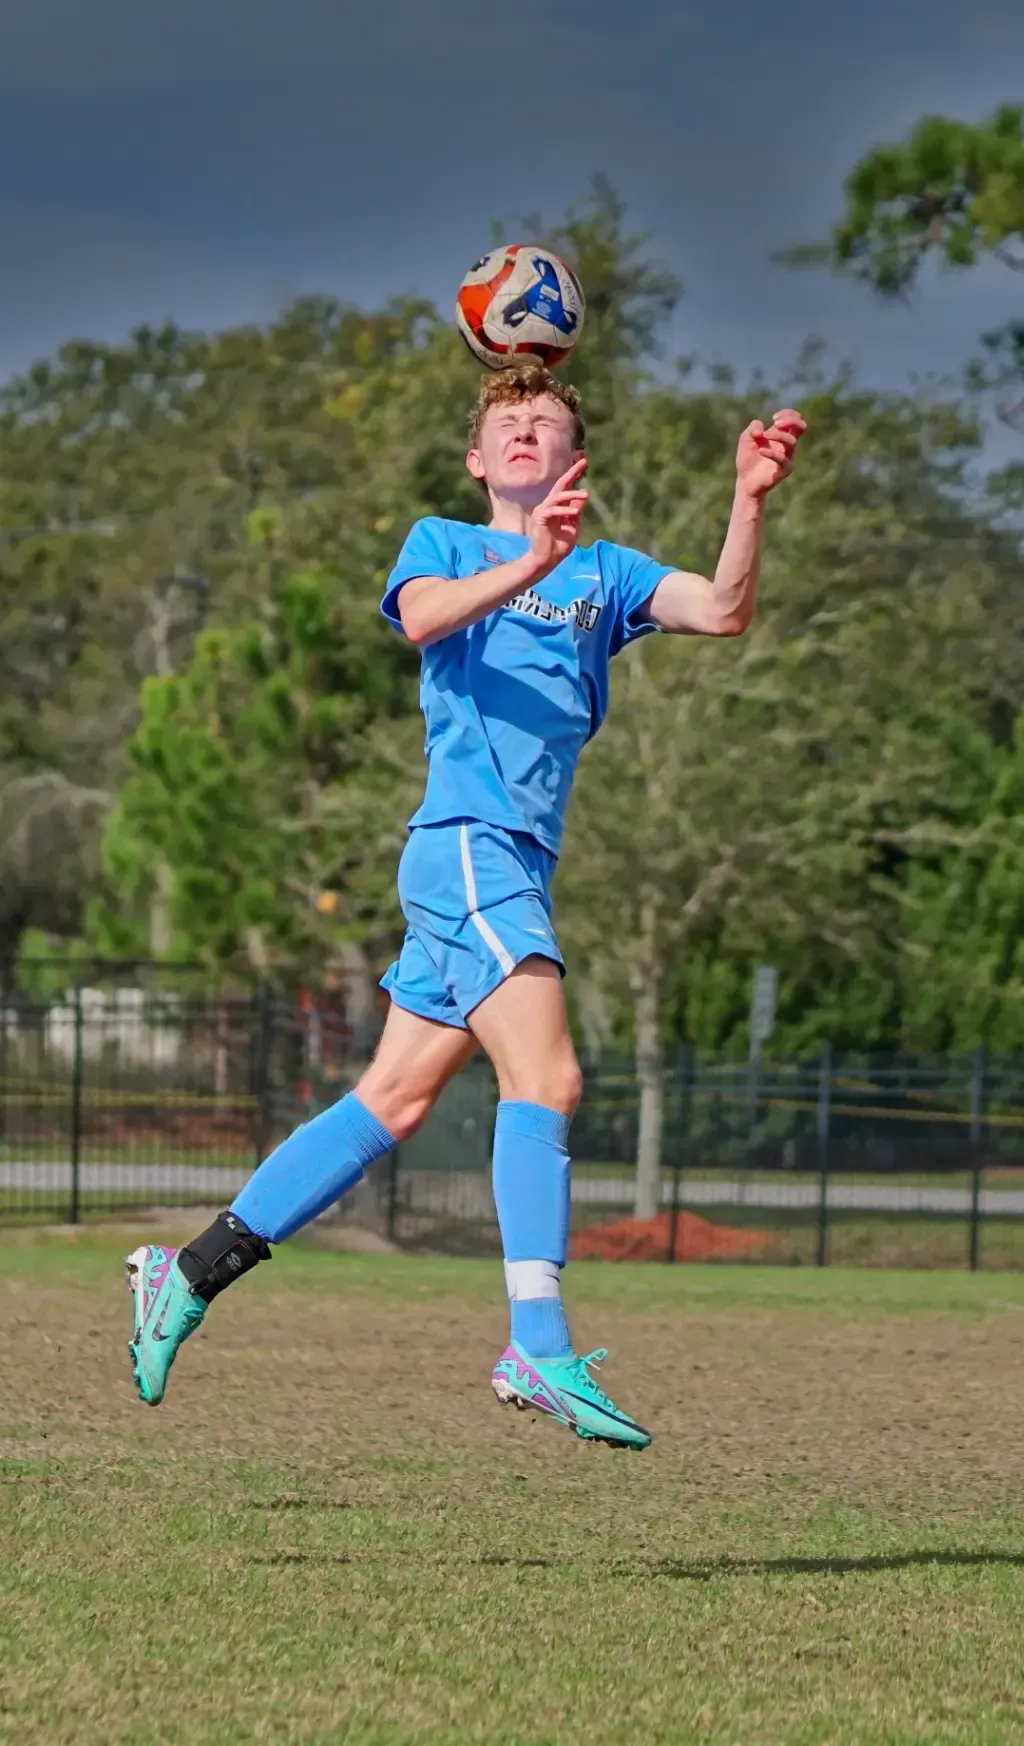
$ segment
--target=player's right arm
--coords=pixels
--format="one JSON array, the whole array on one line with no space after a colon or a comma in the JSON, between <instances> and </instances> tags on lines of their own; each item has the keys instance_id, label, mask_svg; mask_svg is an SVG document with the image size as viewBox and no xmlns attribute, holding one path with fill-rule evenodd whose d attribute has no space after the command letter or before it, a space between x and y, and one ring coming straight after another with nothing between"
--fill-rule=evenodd
<instances>
[{"instance_id":1,"label":"player's right arm","mask_svg":"<svg viewBox=\"0 0 1024 1746\"><path fill-rule=\"evenodd\" d=\"M547 576L578 543L580 518L589 494L577 484L587 463L581 458L556 483L545 499L532 511L528 526L530 546L521 557L468 578L452 579L426 575L411 578L401 586L396 607L406 636L419 647L427 646L477 622Z\"/></svg>"}]
</instances>

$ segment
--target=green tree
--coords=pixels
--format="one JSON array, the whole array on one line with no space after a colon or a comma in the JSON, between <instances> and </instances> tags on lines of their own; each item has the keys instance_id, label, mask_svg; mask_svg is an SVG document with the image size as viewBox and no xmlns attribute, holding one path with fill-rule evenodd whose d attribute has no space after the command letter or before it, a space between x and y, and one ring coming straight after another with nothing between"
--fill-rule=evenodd
<instances>
[{"instance_id":1,"label":"green tree","mask_svg":"<svg viewBox=\"0 0 1024 1746\"><path fill-rule=\"evenodd\" d=\"M69 934L80 924L82 898L98 888L98 831L126 769L123 747L137 721L140 683L149 673L168 674L185 661L202 624L228 628L271 613L280 578L311 564L332 565L364 581L385 566L395 534L372 508L373 468L345 407L355 399L372 409L408 358L434 345L442 324L422 304L406 303L364 315L324 299L304 299L265 329L239 329L212 336L142 329L121 347L75 342L0 391L0 958L10 955L20 930L31 923ZM401 660L381 627L377 647L385 668Z\"/></svg>"},{"instance_id":2,"label":"green tree","mask_svg":"<svg viewBox=\"0 0 1024 1746\"><path fill-rule=\"evenodd\" d=\"M289 575L264 618L235 628L206 631L185 670L145 683L141 722L128 747L132 773L123 785L105 833L106 869L118 903L93 905L90 930L101 948L193 959L245 980L319 981L353 954L345 948L375 949L393 942L399 925L392 873L420 764L408 675L380 658L374 601L353 596L331 571L311 569Z\"/></svg>"},{"instance_id":3,"label":"green tree","mask_svg":"<svg viewBox=\"0 0 1024 1746\"><path fill-rule=\"evenodd\" d=\"M886 295L902 295L914 284L925 258L935 254L948 268L969 268L989 256L1016 270L1024 270L1024 105L1004 105L985 121L974 125L934 115L923 116L903 142L875 147L856 164L845 182L846 209L827 242L789 249L784 256L794 264L827 264L849 273Z\"/></svg>"},{"instance_id":4,"label":"green tree","mask_svg":"<svg viewBox=\"0 0 1024 1746\"><path fill-rule=\"evenodd\" d=\"M240 978L309 976L357 951L371 970L395 944L394 862L423 778L414 653L383 623L376 603L408 525L426 512L477 521L484 504L464 469L465 419L479 376L446 320L414 301L369 314L306 298L268 327L208 336L142 332L122 347L73 346L4 392L0 425L0 699L0 898L10 939L30 921L72 931L91 892L90 939L114 949L197 957ZM591 533L641 546L676 565L709 570L729 514L735 436L750 416L795 398L812 420L799 478L772 505L762 611L742 644L640 642L618 661L610 721L582 764L556 893L582 1014L595 990L606 1006L605 1033L636 1049L641 1066L646 1194L658 1145L662 1047L673 1040L743 1049L751 968L767 956L783 970L778 1032L788 1048L897 1042L928 1031L915 967L927 915L935 952L944 926L929 880L977 845L992 811L993 771L967 745L1007 757L1024 700L1024 634L1017 545L966 506L963 465L978 441L975 419L958 404L864 391L808 354L792 384L739 389L724 370L704 383L660 357L661 323L680 291L628 229L616 197L602 185L559 225L532 221L581 271L590 302L587 330L566 371L584 388L591 447ZM18 810L42 794L32 839ZM98 835L115 793L100 870Z\"/></svg>"},{"instance_id":5,"label":"green tree","mask_svg":"<svg viewBox=\"0 0 1024 1746\"><path fill-rule=\"evenodd\" d=\"M478 520L483 501L464 467L466 416L480 378L453 332L418 306L409 306L388 324L367 320L363 328L328 308L307 304L282 352L320 382L322 406L301 402L318 467L332 449L343 459L344 479L290 492L287 478L262 476L259 500L245 504L244 554L231 547L213 593L213 630L180 675L171 659L155 663L164 677L145 686L143 720L129 747L132 767L107 833L107 867L119 903L97 908L93 927L109 946L169 946L251 974L269 966L316 969L328 938L374 933L366 894L372 890L381 936L394 939L395 901L353 864L352 819L362 821L372 794L375 824L360 841L391 842L411 810L422 771L414 696L415 657L383 623L376 604L405 529L421 513ZM571 214L553 238L586 275L593 317L575 366L596 381L650 343L657 317L676 293L675 282L642 261L642 240L624 234L622 208L608 189L597 184L585 208ZM282 710L290 694L314 700L329 720L325 741L334 763L312 769L313 749ZM311 782L331 828L300 828L293 800ZM320 609L315 648L300 638L294 605L308 601L314 575ZM262 354L254 336L255 353L235 390L257 398ZM339 903L328 920L316 911L312 897L335 878ZM590 420L610 425L610 396L594 390ZM314 331L328 352L325 366L309 362ZM231 613L247 606L259 617L238 623ZM366 780L374 756L384 763Z\"/></svg>"},{"instance_id":6,"label":"green tree","mask_svg":"<svg viewBox=\"0 0 1024 1746\"><path fill-rule=\"evenodd\" d=\"M898 979L900 888L910 854L945 837L932 797L944 793L951 760L949 722L967 717L996 728L998 695L1015 712L1024 675L1000 617L1014 616L1015 549L970 516L952 490L975 433L954 407L857 391L844 378L825 380L810 357L801 382L749 397L730 392L637 391L625 422L622 455L594 462L594 503L601 530L683 567L712 570L731 503L735 439L750 415L793 400L804 408L811 426L797 478L771 502L761 605L753 628L740 644L639 642L618 661L609 722L580 769L558 890L567 939L588 981L607 990L610 1007L629 1002L641 1095L637 1214L647 1218L655 1210L660 1157L663 1044L672 1017L696 1043L743 1033L752 964L785 961L804 988L802 1011L787 1015L793 1037L816 1041L836 1015L824 989L859 983L862 1013L891 1015ZM717 975L708 953L725 948L731 969ZM701 1029L710 994L719 1036ZM703 967L690 987L691 953Z\"/></svg>"},{"instance_id":7,"label":"green tree","mask_svg":"<svg viewBox=\"0 0 1024 1746\"><path fill-rule=\"evenodd\" d=\"M964 735L944 801L945 831L912 860L902 893L901 970L903 1019L901 1042L919 1051L967 1050L982 1046L1003 1054L1018 1054L1024 1037L1024 722L1021 718L1010 747L998 748L984 735Z\"/></svg>"},{"instance_id":8,"label":"green tree","mask_svg":"<svg viewBox=\"0 0 1024 1746\"><path fill-rule=\"evenodd\" d=\"M1002 105L987 120L973 124L934 115L923 116L904 141L875 147L856 164L845 182L845 209L827 241L784 250L781 258L795 265L825 265L862 281L884 296L905 296L916 283L926 260L933 259L952 271L973 268L987 259L1024 273L1024 105ZM1024 320L1014 320L982 338L983 355L970 366L969 380L973 388L991 393L1001 419L1024 433ZM1018 498L1024 484L1016 467L1000 482Z\"/></svg>"}]
</instances>

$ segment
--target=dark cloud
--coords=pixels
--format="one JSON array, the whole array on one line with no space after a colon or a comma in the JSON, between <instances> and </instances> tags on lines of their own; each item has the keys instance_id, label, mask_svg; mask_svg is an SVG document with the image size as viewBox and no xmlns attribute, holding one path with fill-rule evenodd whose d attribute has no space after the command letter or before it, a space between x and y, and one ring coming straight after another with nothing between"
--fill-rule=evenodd
<instances>
[{"instance_id":1,"label":"dark cloud","mask_svg":"<svg viewBox=\"0 0 1024 1746\"><path fill-rule=\"evenodd\" d=\"M857 289L766 267L770 248L821 231L837 204L839 181L855 155L876 138L897 135L928 107L972 116L1013 95L1006 69L1024 65L1024 13L1002 0L865 0L856 10L797 0L781 10L745 0L711 9L669 0L518 0L514 8L487 11L465 0L379 0L355 8L349 0L149 0L7 0L0 23L0 235L0 371L17 367L74 331L113 337L138 320L171 314L192 325L259 317L301 290L324 289L363 300L414 288L448 301L460 272L486 239L491 218L538 209L555 212L582 193L595 169L607 171L688 287L677 336L681 345L776 367L814 329L879 376L958 365L978 329L1010 314L1014 286L993 273L939 289L911 313L880 308Z\"/></svg>"}]
</instances>

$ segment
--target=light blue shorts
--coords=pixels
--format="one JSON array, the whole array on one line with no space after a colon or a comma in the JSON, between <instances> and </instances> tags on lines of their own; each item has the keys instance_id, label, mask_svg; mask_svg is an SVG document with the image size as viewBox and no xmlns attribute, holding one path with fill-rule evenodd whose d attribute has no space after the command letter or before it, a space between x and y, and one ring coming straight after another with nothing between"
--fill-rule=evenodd
<instances>
[{"instance_id":1,"label":"light blue shorts","mask_svg":"<svg viewBox=\"0 0 1024 1746\"><path fill-rule=\"evenodd\" d=\"M565 970L552 927L548 887L557 859L531 836L470 820L457 820L441 824L413 828L399 866L398 893L408 929L399 959L389 969L380 983L399 1008L465 1030L467 1016L525 959L535 954L549 958Z\"/></svg>"}]
</instances>

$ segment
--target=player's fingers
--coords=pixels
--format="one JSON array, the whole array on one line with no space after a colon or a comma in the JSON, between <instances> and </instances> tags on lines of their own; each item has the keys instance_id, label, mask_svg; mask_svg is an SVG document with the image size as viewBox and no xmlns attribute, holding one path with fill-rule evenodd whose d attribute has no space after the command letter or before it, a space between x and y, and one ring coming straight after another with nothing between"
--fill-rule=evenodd
<instances>
[{"instance_id":1,"label":"player's fingers","mask_svg":"<svg viewBox=\"0 0 1024 1746\"><path fill-rule=\"evenodd\" d=\"M775 441L775 432L765 432L753 437L754 444L759 454L765 457L780 459L786 458L789 451L780 441Z\"/></svg>"},{"instance_id":2,"label":"player's fingers","mask_svg":"<svg viewBox=\"0 0 1024 1746\"><path fill-rule=\"evenodd\" d=\"M763 421L756 419L749 423L744 434L748 435L756 439L764 433L765 429Z\"/></svg>"},{"instance_id":3,"label":"player's fingers","mask_svg":"<svg viewBox=\"0 0 1024 1746\"><path fill-rule=\"evenodd\" d=\"M556 497L550 497L541 504L534 513L546 520L565 513L580 513L588 500L588 493L564 493Z\"/></svg>"},{"instance_id":4,"label":"player's fingers","mask_svg":"<svg viewBox=\"0 0 1024 1746\"><path fill-rule=\"evenodd\" d=\"M588 464L585 455L576 460L554 485L552 494L565 490L581 477Z\"/></svg>"},{"instance_id":5,"label":"player's fingers","mask_svg":"<svg viewBox=\"0 0 1024 1746\"><path fill-rule=\"evenodd\" d=\"M786 427L773 424L765 434L766 440L781 445L789 452L794 451L798 440L798 434Z\"/></svg>"},{"instance_id":6,"label":"player's fingers","mask_svg":"<svg viewBox=\"0 0 1024 1746\"><path fill-rule=\"evenodd\" d=\"M783 409L773 414L773 424L791 430L795 436L803 435L807 428L806 422L800 413L794 409Z\"/></svg>"}]
</instances>

